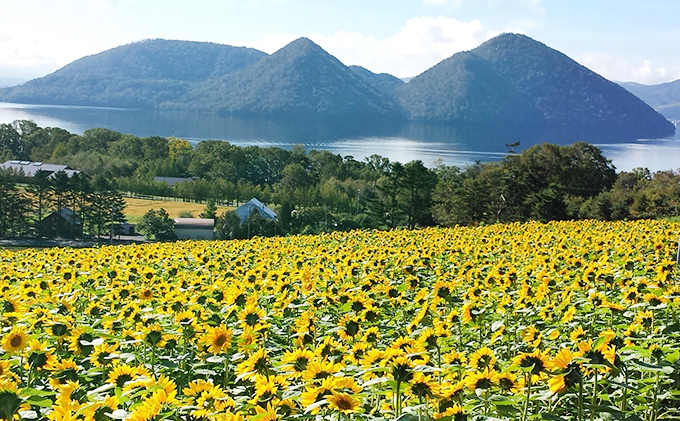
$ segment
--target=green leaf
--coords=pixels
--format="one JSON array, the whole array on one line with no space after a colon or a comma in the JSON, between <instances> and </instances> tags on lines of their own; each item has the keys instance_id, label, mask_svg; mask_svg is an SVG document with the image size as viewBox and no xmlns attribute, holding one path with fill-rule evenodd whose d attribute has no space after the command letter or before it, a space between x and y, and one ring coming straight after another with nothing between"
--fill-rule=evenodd
<instances>
[{"instance_id":1,"label":"green leaf","mask_svg":"<svg viewBox=\"0 0 680 421\"><path fill-rule=\"evenodd\" d=\"M250 421L257 421L264 418L275 414L275 411L269 411L271 412L266 412L258 414L253 417L250 418Z\"/></svg>"},{"instance_id":2,"label":"green leaf","mask_svg":"<svg viewBox=\"0 0 680 421\"><path fill-rule=\"evenodd\" d=\"M609 380L609 383L619 387L625 388L633 391L637 393L640 393L639 389L636 388L630 385L627 385L623 383L618 382L613 380Z\"/></svg>"},{"instance_id":3,"label":"green leaf","mask_svg":"<svg viewBox=\"0 0 680 421\"><path fill-rule=\"evenodd\" d=\"M55 404L49 399L44 397L36 396L32 396L28 398L25 401L32 405L38 406L44 408L50 408Z\"/></svg>"},{"instance_id":4,"label":"green leaf","mask_svg":"<svg viewBox=\"0 0 680 421\"><path fill-rule=\"evenodd\" d=\"M316 402L310 405L305 408L305 413L309 412L327 403L328 401L325 399L322 400L317 402Z\"/></svg>"},{"instance_id":5,"label":"green leaf","mask_svg":"<svg viewBox=\"0 0 680 421\"><path fill-rule=\"evenodd\" d=\"M543 413L545 414L541 414L542 419L554 421L566 421L565 419L556 415L551 414L547 414Z\"/></svg>"},{"instance_id":6,"label":"green leaf","mask_svg":"<svg viewBox=\"0 0 680 421\"><path fill-rule=\"evenodd\" d=\"M635 359L631 361L643 371L658 372L662 372L666 374L670 374L674 371L672 367L664 366L660 366L647 363L638 359Z\"/></svg>"}]
</instances>

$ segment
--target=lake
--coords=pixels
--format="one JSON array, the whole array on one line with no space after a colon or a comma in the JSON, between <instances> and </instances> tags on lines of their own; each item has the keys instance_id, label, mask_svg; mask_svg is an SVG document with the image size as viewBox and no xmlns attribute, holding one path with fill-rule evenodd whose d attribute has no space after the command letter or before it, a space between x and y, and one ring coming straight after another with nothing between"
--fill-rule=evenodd
<instances>
[{"instance_id":1,"label":"lake","mask_svg":"<svg viewBox=\"0 0 680 421\"><path fill-rule=\"evenodd\" d=\"M408 122L388 125L354 126L351 122L281 121L168 111L147 111L89 107L32 105L0 103L0 123L8 123L20 119L32 120L42 127L59 127L79 135L88 129L101 127L142 137L156 135L167 137L173 136L185 139L194 144L207 139L222 140L241 146L279 147L288 149L294 144L303 144L307 150L322 149L344 156L350 155L359 160L374 154L404 163L413 160L421 160L429 167L439 164L463 166L479 161L485 162L502 159L511 149L505 144L521 141L517 151L542 142L562 143L558 134L537 134L530 139L516 137L509 133L499 134L496 128L464 128L433 124ZM680 168L680 133L670 138L618 142L614 139L602 144L599 140L580 139L596 144L621 172L637 167L645 167L655 171Z\"/></svg>"}]
</instances>

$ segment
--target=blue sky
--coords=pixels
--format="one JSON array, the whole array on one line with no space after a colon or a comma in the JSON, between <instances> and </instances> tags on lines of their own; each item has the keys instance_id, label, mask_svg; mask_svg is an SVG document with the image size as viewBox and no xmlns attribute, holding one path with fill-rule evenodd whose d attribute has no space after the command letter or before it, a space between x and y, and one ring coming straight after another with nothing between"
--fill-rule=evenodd
<instances>
[{"instance_id":1,"label":"blue sky","mask_svg":"<svg viewBox=\"0 0 680 421\"><path fill-rule=\"evenodd\" d=\"M615 81L633 81L650 84L680 79L680 26L676 24L680 11L680 0L670 0L341 0L15 0L2 2L0 10L4 18L0 30L0 77L37 77L51 72L78 58L142 39L159 38L204 41L252 47L271 53L298 37L307 36L346 64L361 65L375 72L388 72L400 77L414 76L457 52L474 48L482 42L502 32L521 32L561 51L600 74Z\"/></svg>"}]
</instances>

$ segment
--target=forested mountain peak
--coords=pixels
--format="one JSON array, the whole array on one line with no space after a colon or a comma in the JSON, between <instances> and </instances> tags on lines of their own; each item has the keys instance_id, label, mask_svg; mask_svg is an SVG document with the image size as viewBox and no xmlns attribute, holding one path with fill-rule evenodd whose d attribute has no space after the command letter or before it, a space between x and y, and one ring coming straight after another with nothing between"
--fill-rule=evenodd
<instances>
[{"instance_id":1,"label":"forested mountain peak","mask_svg":"<svg viewBox=\"0 0 680 421\"><path fill-rule=\"evenodd\" d=\"M674 126L649 106L624 89L577 63L562 53L524 35L502 34L469 51L455 54L412 80L401 88L400 101L412 119L484 124L492 121L518 128L529 127L554 131L556 135L573 141L586 136L601 137L661 137L674 133Z\"/></svg>"},{"instance_id":2,"label":"forested mountain peak","mask_svg":"<svg viewBox=\"0 0 680 421\"><path fill-rule=\"evenodd\" d=\"M254 49L202 42L155 39L128 44L77 60L49 75L28 82L20 86L0 90L0 99L11 102L74 105L87 105L132 108L154 108L168 102L174 102L185 93L189 85L202 82L209 78L226 75L257 62L268 54Z\"/></svg>"},{"instance_id":3,"label":"forested mountain peak","mask_svg":"<svg viewBox=\"0 0 680 421\"><path fill-rule=\"evenodd\" d=\"M207 42L202 42L156 39L150 39L121 46L77 60L54 73L54 75L64 76L79 73L84 73L106 77L140 79L165 79L187 81L202 80L212 75L229 73L248 66L266 56L267 54L251 48L231 46Z\"/></svg>"},{"instance_id":4,"label":"forested mountain peak","mask_svg":"<svg viewBox=\"0 0 680 421\"><path fill-rule=\"evenodd\" d=\"M364 119L394 116L398 111L396 105L375 87L355 74L352 70L307 38L300 38L288 44L273 54L242 70L226 77L210 81L188 94L186 102L192 107L231 114L288 117L359 118Z\"/></svg>"}]
</instances>

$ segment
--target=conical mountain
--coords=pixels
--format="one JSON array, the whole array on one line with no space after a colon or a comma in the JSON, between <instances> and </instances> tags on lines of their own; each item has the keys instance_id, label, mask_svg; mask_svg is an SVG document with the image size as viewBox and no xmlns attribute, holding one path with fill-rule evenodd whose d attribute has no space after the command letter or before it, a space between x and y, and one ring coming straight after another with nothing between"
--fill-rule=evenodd
<instances>
[{"instance_id":1,"label":"conical mountain","mask_svg":"<svg viewBox=\"0 0 680 421\"><path fill-rule=\"evenodd\" d=\"M253 65L225 78L214 78L188 94L185 103L187 108L214 111L227 114L290 117L354 118L365 120L375 118L389 118L398 114L398 106L381 92L331 55L307 38L301 38L292 42L270 56L264 58Z\"/></svg>"},{"instance_id":2,"label":"conical mountain","mask_svg":"<svg viewBox=\"0 0 680 421\"><path fill-rule=\"evenodd\" d=\"M503 34L486 42L472 51L456 54L415 78L400 89L400 101L410 119L469 123L481 125L502 125L520 130L524 127L553 132L565 137L554 141L583 138L613 138L663 137L674 133L674 126L645 103L624 89L582 66L563 54L523 35Z\"/></svg>"},{"instance_id":3,"label":"conical mountain","mask_svg":"<svg viewBox=\"0 0 680 421\"><path fill-rule=\"evenodd\" d=\"M207 78L225 75L252 64L268 54L254 49L210 43L156 39L143 41L117 47L98 54L81 58L47 76L30 81L20 86L0 90L0 99L11 102L48 104L101 106L131 108L155 108L166 102L175 102L192 84L204 82Z\"/></svg>"}]
</instances>

